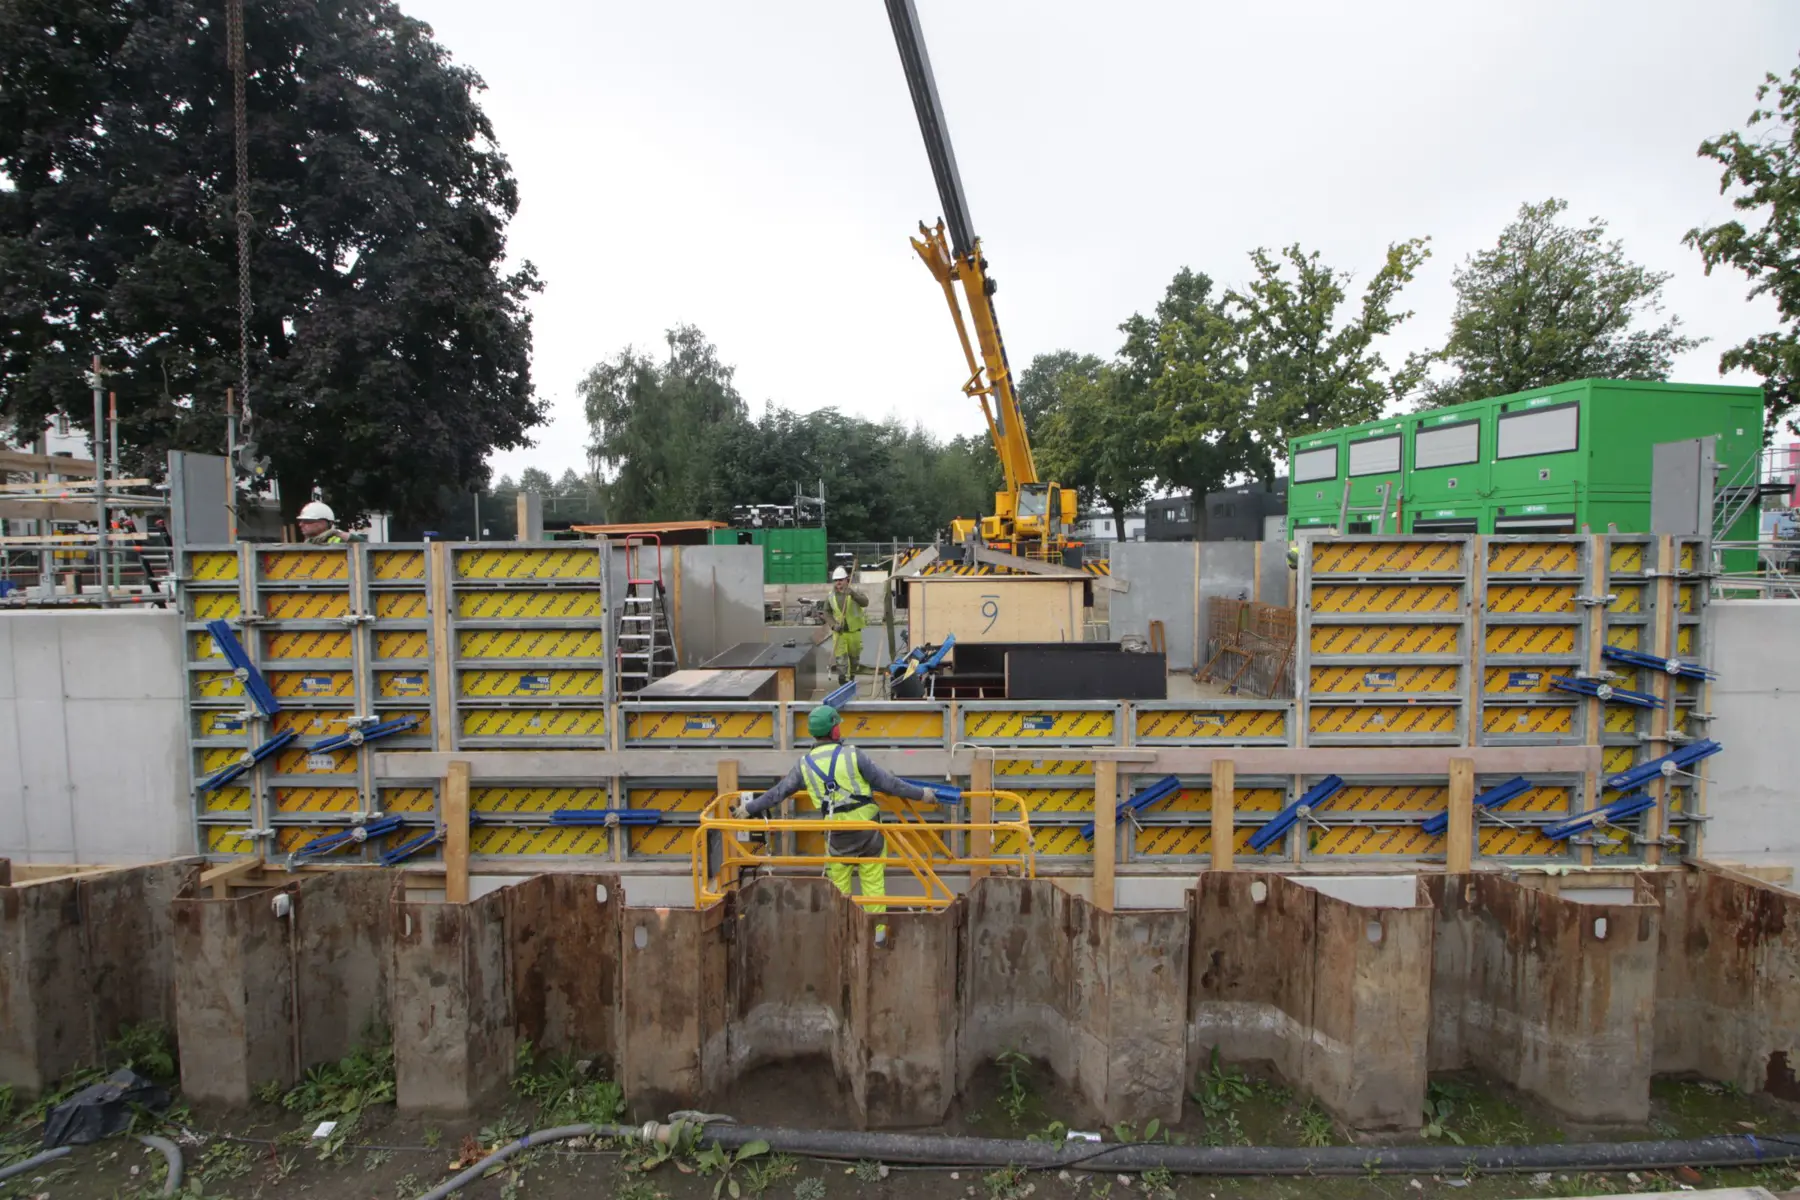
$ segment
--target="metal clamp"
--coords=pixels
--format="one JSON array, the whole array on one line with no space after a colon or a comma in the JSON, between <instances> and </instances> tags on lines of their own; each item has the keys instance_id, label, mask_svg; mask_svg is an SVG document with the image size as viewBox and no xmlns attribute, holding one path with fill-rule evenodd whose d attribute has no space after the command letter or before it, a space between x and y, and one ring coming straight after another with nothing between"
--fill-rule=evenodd
<instances>
[{"instance_id":1,"label":"metal clamp","mask_svg":"<svg viewBox=\"0 0 1800 1200\"><path fill-rule=\"evenodd\" d=\"M342 615L336 618L339 623L352 628L360 624L371 623L377 618L372 614L360 613L351 613Z\"/></svg>"},{"instance_id":2,"label":"metal clamp","mask_svg":"<svg viewBox=\"0 0 1800 1200\"><path fill-rule=\"evenodd\" d=\"M1603 595L1579 594L1574 597L1575 602L1580 605L1591 607L1603 606L1608 605L1618 599L1618 594L1608 593Z\"/></svg>"}]
</instances>

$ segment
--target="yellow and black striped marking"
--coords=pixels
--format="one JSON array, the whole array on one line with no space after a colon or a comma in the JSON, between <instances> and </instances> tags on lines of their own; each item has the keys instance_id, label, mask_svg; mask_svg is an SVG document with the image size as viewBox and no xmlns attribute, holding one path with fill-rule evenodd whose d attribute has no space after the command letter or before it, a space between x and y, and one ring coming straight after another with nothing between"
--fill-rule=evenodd
<instances>
[{"instance_id":1,"label":"yellow and black striped marking","mask_svg":"<svg viewBox=\"0 0 1800 1200\"><path fill-rule=\"evenodd\" d=\"M378 792L380 809L385 813L412 814L429 814L436 811L435 790L429 787L403 786L381 788Z\"/></svg>"},{"instance_id":2,"label":"yellow and black striped marking","mask_svg":"<svg viewBox=\"0 0 1800 1200\"><path fill-rule=\"evenodd\" d=\"M1160 857L1190 857L1211 855L1212 851L1212 830L1206 826L1178 826L1156 827L1146 826L1135 831L1133 837L1134 853L1141 856ZM1253 828L1234 829L1235 854L1240 857L1280 856L1286 849L1279 839L1265 851L1259 852L1250 846L1250 839L1257 831Z\"/></svg>"},{"instance_id":3,"label":"yellow and black striped marking","mask_svg":"<svg viewBox=\"0 0 1800 1200\"><path fill-rule=\"evenodd\" d=\"M234 581L239 578L239 559L237 553L226 551L191 552L186 559L191 580L198 582L215 582Z\"/></svg>"},{"instance_id":4,"label":"yellow and black striped marking","mask_svg":"<svg viewBox=\"0 0 1800 1200\"><path fill-rule=\"evenodd\" d=\"M1317 585L1311 590L1311 610L1316 613L1372 614L1389 613L1454 613L1462 609L1464 589L1458 584L1396 584Z\"/></svg>"},{"instance_id":5,"label":"yellow and black striped marking","mask_svg":"<svg viewBox=\"0 0 1800 1200\"><path fill-rule=\"evenodd\" d=\"M1577 584L1503 584L1498 581L1489 581L1486 608L1488 612L1500 614L1546 614L1561 613L1572 614L1577 611L1576 597L1580 589Z\"/></svg>"},{"instance_id":6,"label":"yellow and black striped marking","mask_svg":"<svg viewBox=\"0 0 1800 1200\"><path fill-rule=\"evenodd\" d=\"M1036 854L1042 856L1087 856L1092 854L1092 843L1082 835L1079 826L1072 825L1056 826L1034 825L1031 831L1032 846ZM1022 852L1020 835L1010 832L997 832L992 840L995 855L1015 855Z\"/></svg>"},{"instance_id":7,"label":"yellow and black striped marking","mask_svg":"<svg viewBox=\"0 0 1800 1200\"><path fill-rule=\"evenodd\" d=\"M380 697L391 699L414 698L424 699L431 694L431 682L429 670L420 669L391 671L384 670L375 672L377 693Z\"/></svg>"},{"instance_id":8,"label":"yellow and black striped marking","mask_svg":"<svg viewBox=\"0 0 1800 1200\"><path fill-rule=\"evenodd\" d=\"M1451 654L1460 652L1460 626L1437 624L1372 625L1328 625L1312 626L1309 641L1311 652L1316 655L1429 654Z\"/></svg>"},{"instance_id":9,"label":"yellow and black striped marking","mask_svg":"<svg viewBox=\"0 0 1800 1200\"><path fill-rule=\"evenodd\" d=\"M1102 576L1111 576L1110 561L1106 559L1087 560L1083 564L1083 568L1087 573Z\"/></svg>"},{"instance_id":10,"label":"yellow and black striped marking","mask_svg":"<svg viewBox=\"0 0 1800 1200\"><path fill-rule=\"evenodd\" d=\"M350 598L346 592L272 592L261 595L261 602L265 615L275 620L332 620L348 615L350 608Z\"/></svg>"},{"instance_id":11,"label":"yellow and black striped marking","mask_svg":"<svg viewBox=\"0 0 1800 1200\"><path fill-rule=\"evenodd\" d=\"M1372 855L1417 856L1443 853L1444 836L1427 834L1420 825L1395 824L1374 826L1366 825L1323 828L1309 827L1307 852L1317 855Z\"/></svg>"},{"instance_id":12,"label":"yellow and black striped marking","mask_svg":"<svg viewBox=\"0 0 1800 1200\"><path fill-rule=\"evenodd\" d=\"M425 630L382 630L375 633L375 655L378 659L389 660L423 659L429 655L429 636Z\"/></svg>"},{"instance_id":13,"label":"yellow and black striped marking","mask_svg":"<svg viewBox=\"0 0 1800 1200\"><path fill-rule=\"evenodd\" d=\"M459 691L462 696L521 699L563 697L603 697L605 672L600 669L570 669L548 668L535 670L485 669L464 669L459 672Z\"/></svg>"},{"instance_id":14,"label":"yellow and black striped marking","mask_svg":"<svg viewBox=\"0 0 1800 1200\"><path fill-rule=\"evenodd\" d=\"M1311 541L1313 571L1315 575L1332 574L1454 572L1463 569L1463 542L1350 542L1320 539Z\"/></svg>"},{"instance_id":15,"label":"yellow and black striped marking","mask_svg":"<svg viewBox=\"0 0 1800 1200\"><path fill-rule=\"evenodd\" d=\"M358 755L350 748L332 752L317 752L301 748L291 748L280 751L273 760L275 773L281 775L346 775L356 773L358 766Z\"/></svg>"},{"instance_id":16,"label":"yellow and black striped marking","mask_svg":"<svg viewBox=\"0 0 1800 1200\"><path fill-rule=\"evenodd\" d=\"M1349 785L1333 796L1327 807L1331 811L1368 812L1436 812L1447 808L1447 786L1420 784L1400 785Z\"/></svg>"},{"instance_id":17,"label":"yellow and black striped marking","mask_svg":"<svg viewBox=\"0 0 1800 1200\"><path fill-rule=\"evenodd\" d=\"M1516 828L1487 824L1483 824L1476 831L1477 854L1484 857L1560 857L1568 854L1568 842L1551 840L1538 829L1523 827Z\"/></svg>"},{"instance_id":18,"label":"yellow and black striped marking","mask_svg":"<svg viewBox=\"0 0 1800 1200\"><path fill-rule=\"evenodd\" d=\"M606 710L602 707L590 708L494 709L460 709L461 731L465 737L483 737L604 738L606 731Z\"/></svg>"},{"instance_id":19,"label":"yellow and black striped marking","mask_svg":"<svg viewBox=\"0 0 1800 1200\"><path fill-rule=\"evenodd\" d=\"M1197 707L1192 709L1139 709L1134 712L1135 737L1140 741L1175 741L1180 742L1249 739L1286 739L1288 709L1262 710Z\"/></svg>"},{"instance_id":20,"label":"yellow and black striped marking","mask_svg":"<svg viewBox=\"0 0 1800 1200\"><path fill-rule=\"evenodd\" d=\"M265 673L273 695L283 699L311 699L351 697L355 695L354 673L344 670L306 670L302 671L273 671Z\"/></svg>"},{"instance_id":21,"label":"yellow and black striped marking","mask_svg":"<svg viewBox=\"0 0 1800 1200\"><path fill-rule=\"evenodd\" d=\"M1482 707L1482 730L1484 734L1500 736L1566 736L1573 733L1576 709L1572 706L1534 706L1487 704Z\"/></svg>"},{"instance_id":22,"label":"yellow and black striped marking","mask_svg":"<svg viewBox=\"0 0 1800 1200\"><path fill-rule=\"evenodd\" d=\"M458 655L467 659L550 658L558 659L605 658L605 633L601 628L571 629L528 627L513 629L479 629L458 631Z\"/></svg>"},{"instance_id":23,"label":"yellow and black striped marking","mask_svg":"<svg viewBox=\"0 0 1800 1200\"><path fill-rule=\"evenodd\" d=\"M994 761L994 772L997 777L1010 777L1050 778L1092 776L1094 768L1092 760L1050 759L1019 759L1005 758Z\"/></svg>"},{"instance_id":24,"label":"yellow and black striped marking","mask_svg":"<svg viewBox=\"0 0 1800 1200\"><path fill-rule=\"evenodd\" d=\"M201 812L235 812L248 813L251 808L252 799L250 790L246 787L226 787L202 794Z\"/></svg>"},{"instance_id":25,"label":"yellow and black striped marking","mask_svg":"<svg viewBox=\"0 0 1800 1200\"><path fill-rule=\"evenodd\" d=\"M458 578L476 580L543 580L598 579L600 575L600 550L596 545L583 548L551 548L459 549L454 552L455 573Z\"/></svg>"},{"instance_id":26,"label":"yellow and black striped marking","mask_svg":"<svg viewBox=\"0 0 1800 1200\"><path fill-rule=\"evenodd\" d=\"M192 686L194 694L199 697L211 699L234 698L243 696L242 683L230 672L195 672L192 676Z\"/></svg>"},{"instance_id":27,"label":"yellow and black striped marking","mask_svg":"<svg viewBox=\"0 0 1800 1200\"><path fill-rule=\"evenodd\" d=\"M1485 627L1484 643L1486 652L1491 655L1565 655L1575 653L1578 642L1578 628L1572 625L1512 625L1490 624Z\"/></svg>"},{"instance_id":28,"label":"yellow and black striped marking","mask_svg":"<svg viewBox=\"0 0 1800 1200\"><path fill-rule=\"evenodd\" d=\"M1183 787L1171 797L1156 802L1141 810L1140 820L1151 821L1156 814L1196 812L1211 813L1212 792L1209 787ZM1239 787L1234 790L1234 812L1278 812L1287 802L1287 789L1279 787Z\"/></svg>"},{"instance_id":29,"label":"yellow and black striped marking","mask_svg":"<svg viewBox=\"0 0 1800 1200\"><path fill-rule=\"evenodd\" d=\"M664 743L761 740L772 742L776 735L774 711L741 711L694 709L677 711L628 711L625 716L625 731L628 741Z\"/></svg>"},{"instance_id":30,"label":"yellow and black striped marking","mask_svg":"<svg viewBox=\"0 0 1800 1200\"><path fill-rule=\"evenodd\" d=\"M611 842L609 829L598 826L533 826L490 825L474 827L470 832L470 853L486 855L599 855L609 852Z\"/></svg>"},{"instance_id":31,"label":"yellow and black striped marking","mask_svg":"<svg viewBox=\"0 0 1800 1200\"><path fill-rule=\"evenodd\" d=\"M843 735L846 741L877 745L885 741L898 742L942 741L945 737L947 714L944 709L926 706L915 711L877 710L865 711L847 710L842 715ZM808 707L797 706L791 710L792 736L796 744L807 744L813 740L807 726Z\"/></svg>"},{"instance_id":32,"label":"yellow and black striped marking","mask_svg":"<svg viewBox=\"0 0 1800 1200\"><path fill-rule=\"evenodd\" d=\"M374 598L375 613L378 618L392 620L423 620L428 618L429 610L426 596L421 592L377 592Z\"/></svg>"},{"instance_id":33,"label":"yellow and black striped marking","mask_svg":"<svg viewBox=\"0 0 1800 1200\"><path fill-rule=\"evenodd\" d=\"M274 789L276 810L285 813L354 813L361 809L361 795L357 788L311 787L286 787Z\"/></svg>"},{"instance_id":34,"label":"yellow and black striped marking","mask_svg":"<svg viewBox=\"0 0 1800 1200\"><path fill-rule=\"evenodd\" d=\"M648 827L627 827L628 852L633 856L690 858L695 829L691 827L661 825ZM819 855L824 853L823 838L817 834L803 834L796 835L796 852L803 855Z\"/></svg>"},{"instance_id":35,"label":"yellow and black striped marking","mask_svg":"<svg viewBox=\"0 0 1800 1200\"><path fill-rule=\"evenodd\" d=\"M457 592L455 599L456 613L460 618L490 620L504 619L521 620L590 619L604 617L602 593L594 589L572 590L486 590Z\"/></svg>"},{"instance_id":36,"label":"yellow and black striped marking","mask_svg":"<svg viewBox=\"0 0 1800 1200\"><path fill-rule=\"evenodd\" d=\"M1312 666L1309 671L1310 686L1314 693L1396 693L1419 694L1456 693L1460 687L1460 669L1452 666L1407 667L1403 666L1340 667L1332 666Z\"/></svg>"},{"instance_id":37,"label":"yellow and black striped marking","mask_svg":"<svg viewBox=\"0 0 1800 1200\"><path fill-rule=\"evenodd\" d=\"M1572 669L1552 666L1520 666L1516 667L1489 667L1483 673L1483 692L1489 695L1548 695L1556 692L1551 683L1552 677Z\"/></svg>"},{"instance_id":38,"label":"yellow and black striped marking","mask_svg":"<svg viewBox=\"0 0 1800 1200\"><path fill-rule=\"evenodd\" d=\"M1575 573L1581 570L1581 548L1579 544L1566 542L1493 542L1488 544L1487 569L1490 574L1522 574Z\"/></svg>"},{"instance_id":39,"label":"yellow and black striped marking","mask_svg":"<svg viewBox=\"0 0 1800 1200\"><path fill-rule=\"evenodd\" d=\"M347 631L306 631L288 632L264 631L263 636L263 651L265 660L299 659L303 660L352 659L351 634Z\"/></svg>"},{"instance_id":40,"label":"yellow and black striped marking","mask_svg":"<svg viewBox=\"0 0 1800 1200\"><path fill-rule=\"evenodd\" d=\"M604 810L609 807L606 788L589 787L514 786L510 787L475 787L469 792L472 811L487 813L514 813L547 814L560 809Z\"/></svg>"},{"instance_id":41,"label":"yellow and black striped marking","mask_svg":"<svg viewBox=\"0 0 1800 1200\"><path fill-rule=\"evenodd\" d=\"M1616 543L1611 546L1609 556L1609 570L1614 573L1641 573L1645 568L1648 544L1642 542Z\"/></svg>"},{"instance_id":42,"label":"yellow and black striped marking","mask_svg":"<svg viewBox=\"0 0 1800 1200\"><path fill-rule=\"evenodd\" d=\"M347 579L349 571L347 551L335 549L322 549L264 551L259 554L260 578L267 581L296 582L322 582Z\"/></svg>"},{"instance_id":43,"label":"yellow and black striped marking","mask_svg":"<svg viewBox=\"0 0 1800 1200\"><path fill-rule=\"evenodd\" d=\"M1316 735L1350 735L1385 736L1401 734L1424 735L1443 735L1456 733L1459 709L1455 706L1422 704L1335 706L1314 704L1310 709L1309 732Z\"/></svg>"},{"instance_id":44,"label":"yellow and black striped marking","mask_svg":"<svg viewBox=\"0 0 1800 1200\"><path fill-rule=\"evenodd\" d=\"M386 582L423 581L426 575L425 554L419 550L371 550L369 554L370 574L373 579Z\"/></svg>"},{"instance_id":45,"label":"yellow and black striped marking","mask_svg":"<svg viewBox=\"0 0 1800 1200\"><path fill-rule=\"evenodd\" d=\"M1000 741L1080 739L1114 739L1117 734L1116 714L1112 708L1091 710L965 710L963 714L963 737L973 740Z\"/></svg>"},{"instance_id":46,"label":"yellow and black striped marking","mask_svg":"<svg viewBox=\"0 0 1800 1200\"><path fill-rule=\"evenodd\" d=\"M241 615L242 609L238 594L234 592L189 592L189 610L194 620L233 619Z\"/></svg>"},{"instance_id":47,"label":"yellow and black striped marking","mask_svg":"<svg viewBox=\"0 0 1800 1200\"><path fill-rule=\"evenodd\" d=\"M665 786L631 787L626 790L626 806L633 808L647 808L670 812L699 812L715 798L716 788L710 785L703 787L669 787Z\"/></svg>"}]
</instances>

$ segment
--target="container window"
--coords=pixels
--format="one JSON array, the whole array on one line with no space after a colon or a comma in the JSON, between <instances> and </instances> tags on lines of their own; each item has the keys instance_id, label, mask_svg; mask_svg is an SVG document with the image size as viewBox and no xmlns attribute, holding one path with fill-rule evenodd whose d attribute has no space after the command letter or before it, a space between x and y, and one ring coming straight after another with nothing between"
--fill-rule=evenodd
<instances>
[{"instance_id":1,"label":"container window","mask_svg":"<svg viewBox=\"0 0 1800 1200\"><path fill-rule=\"evenodd\" d=\"M1578 425L1579 405L1566 404L1553 407L1502 414L1497 422L1496 459L1508 459L1574 451L1578 448Z\"/></svg>"},{"instance_id":2,"label":"container window","mask_svg":"<svg viewBox=\"0 0 1800 1200\"><path fill-rule=\"evenodd\" d=\"M1349 474L1354 477L1396 472L1400 470L1401 456L1401 437L1397 434L1349 443Z\"/></svg>"},{"instance_id":3,"label":"container window","mask_svg":"<svg viewBox=\"0 0 1800 1200\"><path fill-rule=\"evenodd\" d=\"M1292 474L1295 482L1302 483L1335 478L1338 473L1338 448L1335 444L1299 452L1294 456Z\"/></svg>"},{"instance_id":4,"label":"container window","mask_svg":"<svg viewBox=\"0 0 1800 1200\"><path fill-rule=\"evenodd\" d=\"M1430 428L1420 428L1415 435L1414 468L1418 469L1456 465L1478 462L1480 457L1479 436L1480 427L1478 420Z\"/></svg>"}]
</instances>

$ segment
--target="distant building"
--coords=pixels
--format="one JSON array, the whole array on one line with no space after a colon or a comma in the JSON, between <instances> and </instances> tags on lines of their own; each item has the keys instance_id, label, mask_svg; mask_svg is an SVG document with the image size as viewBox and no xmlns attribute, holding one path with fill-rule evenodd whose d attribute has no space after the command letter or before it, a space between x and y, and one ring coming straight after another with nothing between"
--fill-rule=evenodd
<instances>
[{"instance_id":1,"label":"distant building","mask_svg":"<svg viewBox=\"0 0 1800 1200\"><path fill-rule=\"evenodd\" d=\"M1276 478L1272 486L1254 481L1208 494L1200 501L1186 493L1149 501L1146 505L1146 539L1152 541L1255 541L1264 539L1268 518L1284 516L1287 505L1287 477Z\"/></svg>"},{"instance_id":2,"label":"distant building","mask_svg":"<svg viewBox=\"0 0 1800 1200\"><path fill-rule=\"evenodd\" d=\"M1094 512L1082 514L1075 528L1076 536L1085 541L1117 541L1117 524L1112 513ZM1140 510L1126 511L1124 521L1126 541L1143 541L1146 535L1146 514Z\"/></svg>"}]
</instances>

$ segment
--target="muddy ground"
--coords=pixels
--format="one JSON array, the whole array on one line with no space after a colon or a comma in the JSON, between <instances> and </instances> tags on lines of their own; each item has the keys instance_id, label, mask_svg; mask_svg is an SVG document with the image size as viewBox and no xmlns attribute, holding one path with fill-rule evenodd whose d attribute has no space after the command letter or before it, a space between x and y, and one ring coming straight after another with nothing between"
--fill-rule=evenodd
<instances>
[{"instance_id":1,"label":"muddy ground","mask_svg":"<svg viewBox=\"0 0 1800 1200\"><path fill-rule=\"evenodd\" d=\"M601 1145L576 1144L536 1150L462 1192L466 1200L612 1198L619 1200L706 1200L733 1195L781 1200L916 1200L969 1197L979 1200L1172 1200L1273 1200L1286 1197L1493 1200L1505 1197L1567 1196L1761 1184L1773 1191L1800 1190L1800 1170L1783 1164L1746 1169L1597 1174L1208 1178L910 1168L894 1164L809 1162L770 1152L727 1167L694 1154L654 1163L638 1152ZM566 1062L528 1068L512 1101L477 1121L433 1122L397 1116L391 1104L391 1061L376 1053L316 1072L304 1091L266 1096L249 1111L191 1110L181 1104L139 1119L139 1130L169 1133L183 1145L189 1173L180 1196L288 1200L303 1196L377 1200L411 1200L494 1146L543 1124L616 1115L617 1093L594 1072ZM945 1127L950 1132L1009 1138L1062 1139L1070 1128L1102 1133L1108 1140L1150 1140L1213 1145L1346 1145L1343 1131L1267 1074L1220 1066L1195 1080L1185 1120L1175 1128L1097 1130L1037 1066L1021 1059L990 1065ZM1772 1133L1800 1129L1796 1107L1698 1080L1661 1079L1653 1087L1653 1117L1644 1128L1594 1130L1562 1122L1531 1101L1477 1075L1451 1075L1433 1080L1427 1140L1441 1145L1697 1136L1723 1132ZM0 1184L0 1198L137 1200L162 1194L162 1157L121 1136L77 1150L51 1166ZM824 1064L804 1062L754 1073L717 1107L769 1125L844 1127L847 1111ZM40 1107L4 1115L0 1166L33 1153L43 1125ZM341 1115L339 1130L329 1140L312 1137L323 1107ZM624 1113L639 1121L664 1114Z\"/></svg>"}]
</instances>

